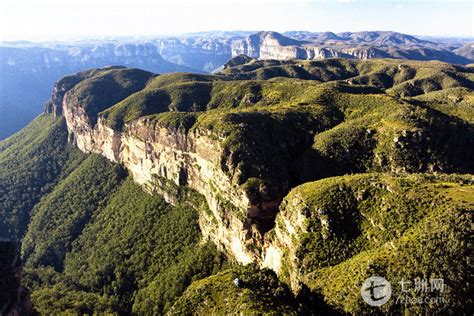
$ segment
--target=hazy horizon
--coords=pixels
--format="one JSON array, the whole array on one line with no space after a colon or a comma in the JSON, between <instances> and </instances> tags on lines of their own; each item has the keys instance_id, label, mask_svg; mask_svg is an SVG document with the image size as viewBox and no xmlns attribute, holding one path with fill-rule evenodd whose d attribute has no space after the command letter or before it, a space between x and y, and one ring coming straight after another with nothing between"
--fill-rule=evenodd
<instances>
[{"instance_id":1,"label":"hazy horizon","mask_svg":"<svg viewBox=\"0 0 474 316\"><path fill-rule=\"evenodd\" d=\"M196 35L203 33L224 32L231 33L244 32L255 33L263 31L274 31L279 33L292 32L312 32L317 33L328 32L332 32L336 34L347 32L380 32L389 31L398 32L391 30L380 30L376 29L353 31L354 30L349 30L337 32L330 31L308 30L300 30L292 29L279 31L262 29L263 30L213 30L194 32L189 32L161 34L139 35L117 35L77 36L65 37L58 39L47 39L49 38L35 40L19 38L20 39L4 40L0 40L0 42L7 44L10 43L23 42L35 44L36 43L52 43L56 42L61 43L61 42L68 43L94 41L124 41L131 40L131 41L157 38L176 37L184 37ZM422 38L445 39L461 39L469 40L474 39L474 35L428 35L407 33L399 32L399 33Z\"/></svg>"},{"instance_id":2,"label":"hazy horizon","mask_svg":"<svg viewBox=\"0 0 474 316\"><path fill-rule=\"evenodd\" d=\"M331 1L317 0L281 1L260 0L224 1L210 0L192 3L186 0L168 1L139 0L132 3L125 0L82 0L73 0L66 3L58 0L5 0L0 3L0 41L54 41L130 37L176 36L198 32L221 31L253 31L268 30L280 32L300 30L315 32L324 32L393 31L418 36L447 37L474 37L474 4L470 1L437 0L433 1L410 1L406 0L388 1L382 3L372 0L347 0Z\"/></svg>"}]
</instances>

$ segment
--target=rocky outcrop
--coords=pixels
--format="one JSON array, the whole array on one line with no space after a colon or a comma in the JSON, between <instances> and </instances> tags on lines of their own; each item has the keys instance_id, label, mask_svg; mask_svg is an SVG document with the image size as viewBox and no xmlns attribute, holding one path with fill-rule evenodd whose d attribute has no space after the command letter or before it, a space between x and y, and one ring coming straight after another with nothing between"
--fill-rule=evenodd
<instances>
[{"instance_id":1,"label":"rocky outcrop","mask_svg":"<svg viewBox=\"0 0 474 316\"><path fill-rule=\"evenodd\" d=\"M356 302L360 300L360 284L370 275L384 275L388 279L396 279L407 274L418 275L421 268L429 271L435 257L428 249L442 249L451 262L467 260L464 241L469 238L470 217L465 215L473 208L472 199L454 195L447 200L444 194L454 189L463 192L472 192L474 179L471 175L413 174L396 175L385 173L347 175L309 182L292 189L281 204L274 229L266 237L263 265L277 272L279 278L291 286L294 293L304 293L305 286L316 293L322 293L326 298L335 295L330 304L347 306L348 293L353 291L351 301ZM445 269L460 269L456 277L445 277L454 281L447 283L449 287L458 288L457 282L464 285L464 274L469 268L463 263L452 265L448 263ZM448 234L449 242L440 242ZM346 289L346 293L340 296L341 288ZM454 249L451 242L460 248ZM444 276L450 273L437 272ZM358 315L362 312L349 311ZM406 262L416 263L411 265Z\"/></svg>"},{"instance_id":2,"label":"rocky outcrop","mask_svg":"<svg viewBox=\"0 0 474 316\"><path fill-rule=\"evenodd\" d=\"M197 129L190 132L161 126L149 118L142 118L125 125L121 131L114 130L106 125L104 118L99 115L96 124L92 123L84 108L77 104L71 105L68 93L62 94L62 88L55 87L56 94L51 101L53 108L57 108L57 102L64 96L61 101L62 115L65 117L71 140L82 152L101 154L110 160L124 165L137 183L141 184L148 192L156 192L164 196L168 202L175 203L179 192L178 186L187 186L204 195L208 203L210 212L201 214L200 223L204 237L210 239L234 256L236 260L244 264L260 260L255 245L262 245L263 236L252 222L255 217L275 217L277 201L261 203L259 199L252 198L249 193L233 182L229 174L222 169L221 165L224 153L219 140L205 130Z\"/></svg>"},{"instance_id":3,"label":"rocky outcrop","mask_svg":"<svg viewBox=\"0 0 474 316\"><path fill-rule=\"evenodd\" d=\"M256 59L275 59L279 60L292 59L302 59L311 60L315 59L336 58L341 57L363 59L387 57L389 55L382 51L371 47L353 47L338 49L331 47L325 47L325 45L317 45L302 41L298 41L284 36L275 32L262 32L249 36L244 40L234 41L232 49L232 56L246 55Z\"/></svg>"},{"instance_id":4,"label":"rocky outcrop","mask_svg":"<svg viewBox=\"0 0 474 316\"><path fill-rule=\"evenodd\" d=\"M294 58L301 59L305 59L305 50L299 47L303 42L298 41L281 35L281 34L274 32L261 32L249 36L244 40L240 40L233 43L232 48L232 56L234 57L242 54L257 59L290 59Z\"/></svg>"},{"instance_id":5,"label":"rocky outcrop","mask_svg":"<svg viewBox=\"0 0 474 316\"><path fill-rule=\"evenodd\" d=\"M303 207L304 203L304 198L300 196L296 196L289 199L285 199L280 206L281 212L279 213L275 227L266 237L262 254L262 266L271 269L281 276L291 287L292 291L296 293L300 291L302 282L299 270L300 263L296 253L300 250L300 235L308 231L308 210ZM324 224L323 219L320 224Z\"/></svg>"},{"instance_id":6,"label":"rocky outcrop","mask_svg":"<svg viewBox=\"0 0 474 316\"><path fill-rule=\"evenodd\" d=\"M469 43L453 51L458 55L464 57L470 60L470 61L474 61L474 43Z\"/></svg>"},{"instance_id":7,"label":"rocky outcrop","mask_svg":"<svg viewBox=\"0 0 474 316\"><path fill-rule=\"evenodd\" d=\"M392 58L422 60L440 60L452 63L468 64L472 59L469 51L472 45L467 45L452 52L442 45L427 41L421 40L411 36L394 32L360 32L352 33L348 32L336 34L329 32L322 33L300 32L287 32L288 37L276 32L260 32L243 39L235 40L232 44L232 57L243 54L256 59L275 59L279 60L294 59L310 60L341 57L346 58L364 59L381 58Z\"/></svg>"}]
</instances>

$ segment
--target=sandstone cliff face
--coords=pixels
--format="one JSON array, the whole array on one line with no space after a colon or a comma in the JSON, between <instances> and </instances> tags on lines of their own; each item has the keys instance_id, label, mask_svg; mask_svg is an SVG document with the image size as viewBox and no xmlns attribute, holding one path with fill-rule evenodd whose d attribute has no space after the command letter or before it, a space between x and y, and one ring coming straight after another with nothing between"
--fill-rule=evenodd
<instances>
[{"instance_id":1,"label":"sandstone cliff face","mask_svg":"<svg viewBox=\"0 0 474 316\"><path fill-rule=\"evenodd\" d=\"M273 32L262 32L248 37L244 40L235 41L232 46L232 56L245 55L257 59L275 59L279 60L294 59L300 59L307 60L331 58L344 57L348 58L352 57L364 59L370 58L374 58L374 56L369 56L369 54L364 58L365 55L355 50L339 51L332 48L322 47L311 45L305 45L305 42L290 39Z\"/></svg>"},{"instance_id":2,"label":"sandstone cliff face","mask_svg":"<svg viewBox=\"0 0 474 316\"><path fill-rule=\"evenodd\" d=\"M302 237L312 232L308 225L317 222L321 228L321 238L325 240L330 222L323 207L306 208L304 198L294 194L290 196L292 187L319 179L350 173L390 171L395 174L399 173L447 170L457 171L464 170L459 161L466 165L466 170L471 170L471 164L466 163L469 152L464 148L471 148L469 139L453 139L443 133L447 126L458 135L470 135L469 129L461 123L454 126L452 122L413 105L399 103L394 98L377 93L360 96L356 93L347 96L341 92L354 86L379 82L376 75L371 78L353 75L353 80L330 90L321 90L315 105L303 103L301 99L296 99L298 111L286 111L280 114L280 104L260 106L257 111L232 112L219 106L235 107L239 99L246 104L247 94L237 95L228 92L222 81L214 86L228 93L206 97L209 87L183 81L194 95L205 96L193 103L182 98L182 107L175 107L177 98L144 98L168 89L171 81L181 83L176 77L157 77L149 73L108 68L80 73L79 78L67 77L58 82L48 108L53 113L64 116L69 133L69 138L82 152L99 154L127 168L131 176L149 192L160 193L169 203L176 203L180 197L187 194L186 186L205 196L209 209L200 208L200 227L204 238L212 241L237 261L244 264L253 262L276 271L297 293L303 281L299 271L305 261L300 258ZM344 121L338 109L349 105L348 113L360 108L359 104L370 103L373 108L355 124L350 120ZM283 90L269 90L277 92L298 88L296 95L312 86L278 85ZM217 97L236 101L228 105L208 101ZM239 65L250 59L242 57L232 61ZM183 123L182 114L191 119L191 124ZM262 90L260 86L252 86L253 90L260 94ZM281 107L293 99L287 96ZM396 109L392 112L381 111L388 107ZM232 81L233 88L244 87ZM252 67L260 62L251 60ZM337 200L330 191L327 195ZM308 224L308 215L314 214ZM341 227L352 226L342 222ZM138 104L137 95L143 97ZM256 101L246 105L255 106ZM175 112L177 108L186 112Z\"/></svg>"},{"instance_id":3,"label":"sandstone cliff face","mask_svg":"<svg viewBox=\"0 0 474 316\"><path fill-rule=\"evenodd\" d=\"M351 58L360 59L383 58L391 57L388 54L378 49L370 47L364 48L357 47L355 48L343 48L338 50L330 47L322 47L310 45L297 46L293 45L289 46L284 46L273 40L262 39L262 42L257 43L247 42L243 40L235 43L233 47L232 54L233 57L243 54L256 59L275 59L279 60L294 59L310 60L332 58Z\"/></svg>"},{"instance_id":4,"label":"sandstone cliff face","mask_svg":"<svg viewBox=\"0 0 474 316\"><path fill-rule=\"evenodd\" d=\"M224 172L221 167L223 152L219 139L212 137L207 131L197 130L187 132L170 128L165 128L153 123L150 119L142 118L124 126L121 132L114 130L106 125L101 115L94 126L82 107L68 104L67 92L62 99L62 112L65 117L71 140L83 152L101 154L110 160L124 165L137 183L141 184L147 191L161 193L169 203L175 203L177 198L177 187L186 185L205 196L211 212L201 214L200 222L203 235L231 254L238 261L244 264L259 260L259 255L254 246L262 244L262 237L258 230L251 223L250 216L258 216L260 209L266 206L252 205L247 193L232 181L230 175ZM62 97L58 94L52 98L57 101ZM266 207L273 207L273 203L268 203Z\"/></svg>"},{"instance_id":5,"label":"sandstone cliff face","mask_svg":"<svg viewBox=\"0 0 474 316\"><path fill-rule=\"evenodd\" d=\"M288 59L305 59L324 58L327 52L317 48L312 48L306 49L300 46L305 42L302 42L288 38L274 32L261 32L247 37L247 39L235 41L232 46L232 56L234 57L242 54L257 59L277 59L281 60Z\"/></svg>"},{"instance_id":6,"label":"sandstone cliff face","mask_svg":"<svg viewBox=\"0 0 474 316\"><path fill-rule=\"evenodd\" d=\"M232 43L232 56L234 57L242 54L257 59L275 59L279 60L294 59L310 60L332 58L353 58L358 59L387 58L392 56L389 53L375 46L367 45L334 45L334 42L317 42L313 43L297 40L283 36L275 32L260 32L241 40L237 40Z\"/></svg>"},{"instance_id":7,"label":"sandstone cliff face","mask_svg":"<svg viewBox=\"0 0 474 316\"><path fill-rule=\"evenodd\" d=\"M299 272L300 263L297 254L300 246L299 236L307 231L308 221L306 209L301 205L304 205L304 199L299 196L295 196L290 199L285 199L280 206L280 210L276 220L275 226L271 233L266 236L265 241L264 249L262 253L262 266L273 270L286 282L290 285L293 292L297 293L300 291L302 281Z\"/></svg>"},{"instance_id":8,"label":"sandstone cliff face","mask_svg":"<svg viewBox=\"0 0 474 316\"><path fill-rule=\"evenodd\" d=\"M232 44L232 56L234 57L242 54L257 59L289 59L293 58L306 59L302 55L304 54L304 50L297 46L302 42L288 38L274 32L259 32L259 33L249 36L245 39L236 41Z\"/></svg>"},{"instance_id":9,"label":"sandstone cliff face","mask_svg":"<svg viewBox=\"0 0 474 316\"><path fill-rule=\"evenodd\" d=\"M345 48L340 51L341 56L347 55L357 59L363 59L361 60L376 58L387 58L391 57L387 53L376 48L370 47L359 47L361 48L355 47L357 48Z\"/></svg>"}]
</instances>

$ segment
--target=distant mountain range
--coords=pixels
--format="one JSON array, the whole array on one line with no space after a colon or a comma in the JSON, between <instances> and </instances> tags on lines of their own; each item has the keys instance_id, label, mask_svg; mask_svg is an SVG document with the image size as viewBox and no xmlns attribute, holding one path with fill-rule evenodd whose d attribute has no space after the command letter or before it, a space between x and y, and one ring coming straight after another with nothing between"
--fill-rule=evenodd
<instances>
[{"instance_id":1,"label":"distant mountain range","mask_svg":"<svg viewBox=\"0 0 474 316\"><path fill-rule=\"evenodd\" d=\"M232 48L233 57L241 54L260 59L305 59L309 60L327 58L338 58L336 57L363 59L378 58L390 58L420 60L437 60L459 64L468 64L472 62L474 57L457 46L420 39L413 36L394 32L346 32L337 34L330 32L317 33L296 31L282 34L275 32L260 32L249 36L242 40L234 41Z\"/></svg>"},{"instance_id":2,"label":"distant mountain range","mask_svg":"<svg viewBox=\"0 0 474 316\"><path fill-rule=\"evenodd\" d=\"M472 61L474 61L474 43L468 43L459 48L455 49L454 51L457 55L462 56Z\"/></svg>"},{"instance_id":3,"label":"distant mountain range","mask_svg":"<svg viewBox=\"0 0 474 316\"><path fill-rule=\"evenodd\" d=\"M141 39L125 38L113 40L93 40L65 43L58 42L36 43L21 41L0 43L0 140L20 129L41 112L48 96L50 87L62 76L82 70L110 65L120 65L139 68L158 73L179 72L212 72L220 68L231 58L241 54L257 59L320 59L338 57L355 59L392 58L420 60L438 60L451 63L464 64L474 63L474 53L473 44L464 39L426 39L393 32L345 32L341 33L296 31L282 33L272 32L254 32L242 31L230 32L217 31L186 34L178 37L162 37Z\"/></svg>"}]
</instances>

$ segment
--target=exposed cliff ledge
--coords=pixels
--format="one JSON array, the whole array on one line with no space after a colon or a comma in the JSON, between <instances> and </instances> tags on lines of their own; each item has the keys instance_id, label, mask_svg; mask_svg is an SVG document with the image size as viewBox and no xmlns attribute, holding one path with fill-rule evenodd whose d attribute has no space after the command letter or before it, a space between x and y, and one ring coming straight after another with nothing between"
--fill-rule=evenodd
<instances>
[{"instance_id":1,"label":"exposed cliff ledge","mask_svg":"<svg viewBox=\"0 0 474 316\"><path fill-rule=\"evenodd\" d=\"M142 117L125 124L118 129L111 128L105 116L97 113L106 107L102 104L91 106L92 96L87 103L81 103L81 97L77 97L77 91L82 89L79 85L68 91L60 81L57 85L50 103L54 113L61 113L65 117L71 142L84 152L101 154L110 160L124 165L136 181L150 192L157 192L164 196L168 202L174 203L180 192L176 187L187 186L204 195L211 210L211 214L201 214L201 229L205 238L209 238L222 247L238 261L244 264L260 260L259 249L263 241L263 233L270 228L267 223L273 222L282 193L266 193L264 187L251 187L235 181L235 177L240 171L227 160L236 158L221 144L223 140L204 127L190 130L166 126L149 117ZM92 84L102 80L94 77ZM120 101L116 93L114 102ZM85 74L81 78L88 78ZM94 107L98 109L89 110Z\"/></svg>"},{"instance_id":2,"label":"exposed cliff ledge","mask_svg":"<svg viewBox=\"0 0 474 316\"><path fill-rule=\"evenodd\" d=\"M450 292L462 296L469 291L465 281L469 272L467 252L472 210L474 206L474 177L470 175L444 175L408 174L400 175L373 173L330 178L304 184L293 189L285 198L277 215L275 228L266 237L265 258L264 265L276 271L281 279L290 284L294 292L300 291L302 284L330 299L325 300L331 305L350 313L359 314L364 307L360 305L360 284L368 277L374 275L384 275L388 280L409 279L415 278L427 270L433 275L444 276L447 289L439 296L444 296ZM397 311L401 307L392 299L384 308L383 313ZM459 304L457 308L463 308L466 301L452 300L452 306ZM436 310L443 309L442 305L428 307ZM444 256L432 255L433 248ZM444 265L437 262L447 259L449 263Z\"/></svg>"},{"instance_id":3,"label":"exposed cliff ledge","mask_svg":"<svg viewBox=\"0 0 474 316\"><path fill-rule=\"evenodd\" d=\"M470 63L468 49L461 48L456 51L445 50L438 44L418 39L414 37L392 32L370 32L333 34L329 32L325 33L310 33L306 34L295 32L287 32L285 36L276 32L260 32L232 42L232 57L243 54L256 59L276 59L280 60L295 59L316 60L330 58L346 58L357 59L390 58L420 60L440 60L452 63L465 64Z\"/></svg>"},{"instance_id":4,"label":"exposed cliff ledge","mask_svg":"<svg viewBox=\"0 0 474 316\"><path fill-rule=\"evenodd\" d=\"M371 46L349 47L337 47L339 48L320 46L314 44L289 38L275 32L262 32L249 36L243 40L234 41L232 48L232 56L246 55L256 59L275 59L279 60L292 59L298 59L309 60L331 58L352 58L361 59L384 58L391 57L388 53L380 49Z\"/></svg>"},{"instance_id":5,"label":"exposed cliff ledge","mask_svg":"<svg viewBox=\"0 0 474 316\"><path fill-rule=\"evenodd\" d=\"M72 140L81 150L87 153L100 153L112 161L123 164L129 171L136 182L140 184L150 192L157 192L165 197L168 202L175 203L177 196L174 186L182 186L186 185L204 195L213 214L201 214L201 228L205 238L209 238L222 246L240 262L247 263L255 261L254 254L245 247L246 243L256 232L250 232L250 227L245 227L249 220L249 215L246 211L258 206L251 205L248 197L244 191L232 185L232 180L219 168L223 150L218 141L197 130L187 133L183 131L170 129L154 125L149 119L143 118L126 125L122 132L116 131L105 125L103 119L99 119L95 126L89 125L86 114L78 112L73 113L68 107L64 106L64 114ZM229 212L229 206L234 208L237 212Z\"/></svg>"},{"instance_id":6,"label":"exposed cliff ledge","mask_svg":"<svg viewBox=\"0 0 474 316\"><path fill-rule=\"evenodd\" d=\"M425 67L419 80L441 80L440 70L454 74L455 68L442 64L420 64L400 65L393 61L373 62L357 62L345 60L333 60L321 62L286 62L249 60L214 76L179 74L159 76L135 69L111 68L93 70L65 78L58 82L47 110L65 117L70 140L85 153L97 153L125 166L136 181L150 192L158 192L172 204L181 193L180 187L187 186L205 196L211 212L200 214L200 226L205 238L210 239L241 263L257 262L279 270L282 256L273 244L265 244L265 234L273 227L280 203L293 186L306 182L347 173L372 171L417 172L444 170L448 172L472 170L472 164L464 158L470 156L471 138L458 135L472 135L472 129L461 120L446 117L435 112L397 99L396 95L408 85L413 86L419 69ZM262 77L266 79L281 76L315 79L307 81L296 79L262 80L230 80L237 78L251 79ZM416 94L432 91L430 87L421 86ZM452 83L471 85L471 81L463 80ZM450 126L451 134L444 134L445 126ZM342 80L336 83L320 84L331 80ZM432 85L435 90L444 87ZM272 233L284 232L277 229Z\"/></svg>"}]
</instances>

